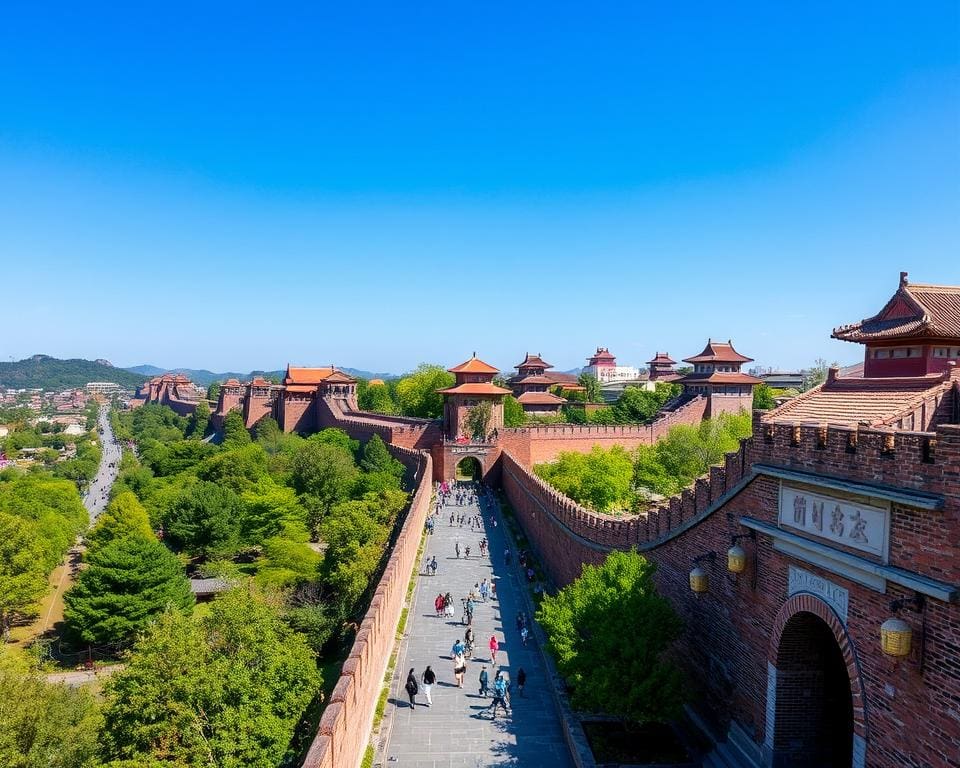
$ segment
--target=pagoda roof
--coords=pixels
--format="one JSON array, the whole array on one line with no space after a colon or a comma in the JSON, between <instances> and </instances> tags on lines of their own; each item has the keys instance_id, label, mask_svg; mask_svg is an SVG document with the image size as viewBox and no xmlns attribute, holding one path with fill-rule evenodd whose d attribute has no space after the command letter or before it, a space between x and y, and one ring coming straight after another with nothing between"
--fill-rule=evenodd
<instances>
[{"instance_id":1,"label":"pagoda roof","mask_svg":"<svg viewBox=\"0 0 960 768\"><path fill-rule=\"evenodd\" d=\"M511 390L496 385L489 382L467 382L448 388L436 390L438 393L447 395L451 394L472 395L501 395L512 394Z\"/></svg>"},{"instance_id":2,"label":"pagoda roof","mask_svg":"<svg viewBox=\"0 0 960 768\"><path fill-rule=\"evenodd\" d=\"M901 272L899 288L878 314L855 323L841 326L833 330L832 338L859 343L914 338L960 338L960 286L925 284L909 284L906 272Z\"/></svg>"},{"instance_id":3,"label":"pagoda roof","mask_svg":"<svg viewBox=\"0 0 960 768\"><path fill-rule=\"evenodd\" d=\"M311 367L296 367L288 365L284 380L284 384L318 384L324 381L334 373L336 369L333 367L309 368Z\"/></svg>"},{"instance_id":4,"label":"pagoda roof","mask_svg":"<svg viewBox=\"0 0 960 768\"><path fill-rule=\"evenodd\" d=\"M589 361L606 360L615 361L616 359L614 355L610 353L608 348L598 347L595 354L588 358Z\"/></svg>"},{"instance_id":5,"label":"pagoda roof","mask_svg":"<svg viewBox=\"0 0 960 768\"><path fill-rule=\"evenodd\" d=\"M657 351L654 358L648 361L648 364L664 364L675 365L676 361L672 360L666 352L661 352Z\"/></svg>"},{"instance_id":6,"label":"pagoda roof","mask_svg":"<svg viewBox=\"0 0 960 768\"><path fill-rule=\"evenodd\" d=\"M709 339L703 351L697 355L689 358L684 358L683 361L691 363L714 362L726 362L737 363L752 362L753 359L742 355L733 348L731 341L725 342L719 342Z\"/></svg>"},{"instance_id":7,"label":"pagoda roof","mask_svg":"<svg viewBox=\"0 0 960 768\"><path fill-rule=\"evenodd\" d=\"M499 373L499 369L493 367L476 357L475 352L472 358L452 368L447 370L452 373L484 373L495 374Z\"/></svg>"},{"instance_id":8,"label":"pagoda roof","mask_svg":"<svg viewBox=\"0 0 960 768\"><path fill-rule=\"evenodd\" d=\"M540 375L528 374L530 375L512 377L508 382L515 385L554 385L560 383L551 376L539 374Z\"/></svg>"},{"instance_id":9,"label":"pagoda roof","mask_svg":"<svg viewBox=\"0 0 960 768\"><path fill-rule=\"evenodd\" d=\"M235 378L231 378L222 383L225 386L240 386L241 382Z\"/></svg>"},{"instance_id":10,"label":"pagoda roof","mask_svg":"<svg viewBox=\"0 0 960 768\"><path fill-rule=\"evenodd\" d=\"M287 384L284 391L298 393L313 393L317 391L318 384Z\"/></svg>"},{"instance_id":11,"label":"pagoda roof","mask_svg":"<svg viewBox=\"0 0 960 768\"><path fill-rule=\"evenodd\" d=\"M739 372L720 372L715 371L708 373L691 373L677 379L678 383L689 384L760 384L762 380L753 376Z\"/></svg>"},{"instance_id":12,"label":"pagoda roof","mask_svg":"<svg viewBox=\"0 0 960 768\"><path fill-rule=\"evenodd\" d=\"M517 397L517 401L522 405L561 405L567 402L564 398L560 397L548 392L526 392Z\"/></svg>"},{"instance_id":13,"label":"pagoda roof","mask_svg":"<svg viewBox=\"0 0 960 768\"><path fill-rule=\"evenodd\" d=\"M259 376L255 376L250 383L254 386L269 386L273 383L271 381L263 377Z\"/></svg>"},{"instance_id":14,"label":"pagoda roof","mask_svg":"<svg viewBox=\"0 0 960 768\"><path fill-rule=\"evenodd\" d=\"M830 375L825 383L789 400L763 417L763 421L792 423L813 422L856 425L864 423L877 426L894 424L904 417L914 412L920 403L933 397L941 397L957 383L947 375L941 374L913 377L892 377L864 378L860 376L842 376Z\"/></svg>"},{"instance_id":15,"label":"pagoda roof","mask_svg":"<svg viewBox=\"0 0 960 768\"><path fill-rule=\"evenodd\" d=\"M524 367L537 367L546 369L555 367L543 360L539 353L534 355L528 352L524 360L515 366L514 367L518 369Z\"/></svg>"}]
</instances>

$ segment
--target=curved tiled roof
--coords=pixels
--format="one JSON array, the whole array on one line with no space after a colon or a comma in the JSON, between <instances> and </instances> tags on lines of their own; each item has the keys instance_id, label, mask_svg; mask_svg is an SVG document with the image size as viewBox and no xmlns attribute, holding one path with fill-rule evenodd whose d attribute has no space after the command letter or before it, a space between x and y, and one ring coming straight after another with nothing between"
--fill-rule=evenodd
<instances>
[{"instance_id":1,"label":"curved tiled roof","mask_svg":"<svg viewBox=\"0 0 960 768\"><path fill-rule=\"evenodd\" d=\"M677 363L670 358L668 353L657 351L655 357L647 362L650 365L655 364L674 365Z\"/></svg>"},{"instance_id":2,"label":"curved tiled roof","mask_svg":"<svg viewBox=\"0 0 960 768\"><path fill-rule=\"evenodd\" d=\"M693 373L677 378L682 383L698 384L702 383L709 384L759 384L762 380L756 377L746 374L738 372L718 372L714 371L709 373Z\"/></svg>"},{"instance_id":3,"label":"curved tiled roof","mask_svg":"<svg viewBox=\"0 0 960 768\"><path fill-rule=\"evenodd\" d=\"M832 338L859 343L919 337L960 339L960 286L952 286L928 284L910 284L907 280L907 273L901 273L900 284L896 292L877 315L851 324L841 326L833 330Z\"/></svg>"},{"instance_id":4,"label":"curved tiled roof","mask_svg":"<svg viewBox=\"0 0 960 768\"><path fill-rule=\"evenodd\" d=\"M705 347L702 352L695 356L683 359L684 362L694 363L707 362L752 362L753 359L740 354L733 347L731 341L725 342L717 342L709 339Z\"/></svg>"},{"instance_id":5,"label":"curved tiled roof","mask_svg":"<svg viewBox=\"0 0 960 768\"><path fill-rule=\"evenodd\" d=\"M318 384L333 374L336 369L332 367L311 368L307 367L296 367L288 365L284 382L286 384Z\"/></svg>"},{"instance_id":6,"label":"curved tiled roof","mask_svg":"<svg viewBox=\"0 0 960 768\"><path fill-rule=\"evenodd\" d=\"M517 397L517 401L522 405L561 405L567 402L565 399L548 392L526 392Z\"/></svg>"},{"instance_id":7,"label":"curved tiled roof","mask_svg":"<svg viewBox=\"0 0 960 768\"><path fill-rule=\"evenodd\" d=\"M542 368L546 369L554 367L543 360L539 353L535 355L528 352L522 362L513 367L517 368L528 367Z\"/></svg>"},{"instance_id":8,"label":"curved tiled roof","mask_svg":"<svg viewBox=\"0 0 960 768\"><path fill-rule=\"evenodd\" d=\"M499 395L512 394L511 390L503 388L488 382L471 382L457 385L449 388L437 390L438 393L445 394L480 395Z\"/></svg>"},{"instance_id":9,"label":"curved tiled roof","mask_svg":"<svg viewBox=\"0 0 960 768\"><path fill-rule=\"evenodd\" d=\"M497 374L499 370L477 358L474 352L473 357L467 361L447 370L452 373L484 373Z\"/></svg>"}]
</instances>

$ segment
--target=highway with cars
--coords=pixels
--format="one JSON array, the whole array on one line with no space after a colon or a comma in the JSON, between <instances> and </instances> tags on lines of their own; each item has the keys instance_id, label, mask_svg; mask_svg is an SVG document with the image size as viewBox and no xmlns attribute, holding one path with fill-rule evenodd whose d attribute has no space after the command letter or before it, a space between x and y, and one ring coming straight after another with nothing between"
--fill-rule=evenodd
<instances>
[{"instance_id":1,"label":"highway with cars","mask_svg":"<svg viewBox=\"0 0 960 768\"><path fill-rule=\"evenodd\" d=\"M90 524L93 525L108 503L110 490L118 475L121 456L121 446L116 439L109 422L109 405L105 404L100 409L97 428L102 450L102 458L96 475L91 482L83 499L90 516Z\"/></svg>"}]
</instances>

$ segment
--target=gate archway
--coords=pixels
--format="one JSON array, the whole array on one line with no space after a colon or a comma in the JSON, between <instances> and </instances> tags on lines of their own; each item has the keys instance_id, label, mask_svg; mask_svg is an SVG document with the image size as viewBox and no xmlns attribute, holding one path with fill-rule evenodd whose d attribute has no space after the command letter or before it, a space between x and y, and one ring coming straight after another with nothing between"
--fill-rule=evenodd
<instances>
[{"instance_id":1,"label":"gate archway","mask_svg":"<svg viewBox=\"0 0 960 768\"><path fill-rule=\"evenodd\" d=\"M476 457L468 456L459 461L456 466L455 473L456 480L478 481L482 479L482 465Z\"/></svg>"},{"instance_id":2,"label":"gate archway","mask_svg":"<svg viewBox=\"0 0 960 768\"><path fill-rule=\"evenodd\" d=\"M842 623L832 609L814 595L800 594L793 597L780 609L771 638L770 660L775 672L775 684L769 687L768 716L774 720L768 727L767 745L772 751L773 768L819 768L824 765L845 768L863 766L866 732L859 670L851 642Z\"/></svg>"}]
</instances>

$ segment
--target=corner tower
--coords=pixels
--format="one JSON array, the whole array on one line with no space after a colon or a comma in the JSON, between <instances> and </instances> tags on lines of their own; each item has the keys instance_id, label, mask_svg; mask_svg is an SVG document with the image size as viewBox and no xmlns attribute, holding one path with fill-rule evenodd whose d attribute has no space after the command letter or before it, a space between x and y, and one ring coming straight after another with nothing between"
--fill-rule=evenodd
<instances>
[{"instance_id":1,"label":"corner tower","mask_svg":"<svg viewBox=\"0 0 960 768\"><path fill-rule=\"evenodd\" d=\"M702 352L683 361L693 365L694 371L679 379L678 383L682 384L686 393L705 396L708 400L705 417L712 418L723 413L751 412L753 401L753 387L762 380L741 372L741 365L754 359L742 355L734 349L731 342L715 342L710 339Z\"/></svg>"}]
</instances>

